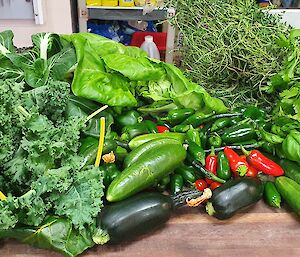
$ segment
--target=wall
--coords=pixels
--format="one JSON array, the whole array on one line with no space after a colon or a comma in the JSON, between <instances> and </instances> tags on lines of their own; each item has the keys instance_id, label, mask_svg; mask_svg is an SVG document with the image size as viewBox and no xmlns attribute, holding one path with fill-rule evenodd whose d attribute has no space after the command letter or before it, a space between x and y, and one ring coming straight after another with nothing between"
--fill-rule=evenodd
<instances>
[{"instance_id":1,"label":"wall","mask_svg":"<svg viewBox=\"0 0 300 257\"><path fill-rule=\"evenodd\" d=\"M283 21L287 22L287 23L295 28L300 28L300 9L275 9L270 11L271 13L283 15L282 16Z\"/></svg>"},{"instance_id":2,"label":"wall","mask_svg":"<svg viewBox=\"0 0 300 257\"><path fill-rule=\"evenodd\" d=\"M36 25L34 21L28 20L0 20L0 31L11 29L15 35L14 40L14 44L18 47L23 47L31 45L31 35L40 32L70 33L72 33L72 20L71 11L70 0L42 0L44 7L44 12L45 20L43 25Z\"/></svg>"}]
</instances>

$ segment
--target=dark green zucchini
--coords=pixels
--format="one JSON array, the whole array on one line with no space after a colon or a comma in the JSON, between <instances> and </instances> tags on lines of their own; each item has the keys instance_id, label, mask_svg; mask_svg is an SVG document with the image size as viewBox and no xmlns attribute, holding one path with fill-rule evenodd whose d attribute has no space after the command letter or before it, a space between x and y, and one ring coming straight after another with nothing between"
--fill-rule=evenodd
<instances>
[{"instance_id":1,"label":"dark green zucchini","mask_svg":"<svg viewBox=\"0 0 300 257\"><path fill-rule=\"evenodd\" d=\"M189 191L173 197L171 197L155 192L144 192L122 201L104 207L98 218L98 225L104 232L108 234L108 240L112 243L128 240L151 231L160 227L169 219L174 208L185 204L187 198L192 198L200 196L202 193L196 190L197 191Z\"/></svg>"},{"instance_id":2,"label":"dark green zucchini","mask_svg":"<svg viewBox=\"0 0 300 257\"><path fill-rule=\"evenodd\" d=\"M231 217L238 211L243 208L251 205L255 203L261 199L263 194L263 183L259 179L255 178L247 177L229 180L221 186L214 190L213 195L209 202L206 204L206 209L209 215L212 215L219 219L226 219Z\"/></svg>"}]
</instances>

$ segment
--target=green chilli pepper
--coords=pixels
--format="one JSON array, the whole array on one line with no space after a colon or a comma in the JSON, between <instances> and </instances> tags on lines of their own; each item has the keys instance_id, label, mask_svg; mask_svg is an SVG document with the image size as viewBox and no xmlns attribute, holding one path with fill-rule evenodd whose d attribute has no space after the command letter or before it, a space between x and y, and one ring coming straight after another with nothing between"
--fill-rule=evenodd
<instances>
[{"instance_id":1,"label":"green chilli pepper","mask_svg":"<svg viewBox=\"0 0 300 257\"><path fill-rule=\"evenodd\" d=\"M177 168L176 168L174 172L177 174L181 175L184 181L191 184L195 182L196 181L196 177L194 168L191 166L189 166L182 164Z\"/></svg>"},{"instance_id":2,"label":"green chilli pepper","mask_svg":"<svg viewBox=\"0 0 300 257\"><path fill-rule=\"evenodd\" d=\"M218 177L222 179L227 180L231 178L231 172L228 159L227 158L223 151L220 151L218 154L217 175Z\"/></svg>"},{"instance_id":3,"label":"green chilli pepper","mask_svg":"<svg viewBox=\"0 0 300 257\"><path fill-rule=\"evenodd\" d=\"M145 120L144 123L145 123L147 127L149 132L152 133L158 133L157 127L156 123L150 120Z\"/></svg>"},{"instance_id":4,"label":"green chilli pepper","mask_svg":"<svg viewBox=\"0 0 300 257\"><path fill-rule=\"evenodd\" d=\"M216 133L212 135L211 135L208 140L210 145L211 146L216 147L220 147L222 143L222 141L221 137L217 134Z\"/></svg>"},{"instance_id":5,"label":"green chilli pepper","mask_svg":"<svg viewBox=\"0 0 300 257\"><path fill-rule=\"evenodd\" d=\"M188 142L193 142L198 145L201 146L201 141L199 131L196 129L193 128L189 129L186 133L186 138Z\"/></svg>"},{"instance_id":6,"label":"green chilli pepper","mask_svg":"<svg viewBox=\"0 0 300 257\"><path fill-rule=\"evenodd\" d=\"M276 188L274 183L270 181L269 181L265 183L264 188L264 198L267 204L271 206L271 207L280 208L281 201L281 197L279 193Z\"/></svg>"},{"instance_id":7,"label":"green chilli pepper","mask_svg":"<svg viewBox=\"0 0 300 257\"><path fill-rule=\"evenodd\" d=\"M184 133L188 131L191 127L190 125L177 125L170 129L172 132L177 132Z\"/></svg>"},{"instance_id":8,"label":"green chilli pepper","mask_svg":"<svg viewBox=\"0 0 300 257\"><path fill-rule=\"evenodd\" d=\"M193 142L189 142L188 151L189 155L189 159L193 160L191 161L195 160L199 161L202 165L205 165L205 154L204 149L200 146Z\"/></svg>"},{"instance_id":9,"label":"green chilli pepper","mask_svg":"<svg viewBox=\"0 0 300 257\"><path fill-rule=\"evenodd\" d=\"M170 186L171 194L174 195L175 195L181 192L183 188L183 179L181 175L177 174L173 174L171 177Z\"/></svg>"},{"instance_id":10,"label":"green chilli pepper","mask_svg":"<svg viewBox=\"0 0 300 257\"><path fill-rule=\"evenodd\" d=\"M161 120L164 120L168 122L172 125L176 125L182 122L190 116L194 114L195 112L195 110L191 108L184 108L182 109L177 109L169 111L169 112L166 118L161 118Z\"/></svg>"}]
</instances>

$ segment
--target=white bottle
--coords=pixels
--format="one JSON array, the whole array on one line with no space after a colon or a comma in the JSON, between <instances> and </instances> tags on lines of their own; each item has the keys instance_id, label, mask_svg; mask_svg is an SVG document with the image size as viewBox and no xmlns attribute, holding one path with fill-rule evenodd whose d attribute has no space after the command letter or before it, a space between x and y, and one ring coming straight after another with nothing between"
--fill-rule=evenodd
<instances>
[{"instance_id":1,"label":"white bottle","mask_svg":"<svg viewBox=\"0 0 300 257\"><path fill-rule=\"evenodd\" d=\"M156 45L153 40L153 36L147 35L149 36L145 36L145 40L140 47L142 49L147 52L149 57L155 59L160 60L160 54L158 49Z\"/></svg>"}]
</instances>

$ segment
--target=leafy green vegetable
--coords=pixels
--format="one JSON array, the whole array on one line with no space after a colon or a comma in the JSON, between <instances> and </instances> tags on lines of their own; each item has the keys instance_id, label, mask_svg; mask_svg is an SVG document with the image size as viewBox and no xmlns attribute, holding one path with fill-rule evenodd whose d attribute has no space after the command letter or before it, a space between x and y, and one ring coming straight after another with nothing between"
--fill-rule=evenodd
<instances>
[{"instance_id":1,"label":"leafy green vegetable","mask_svg":"<svg viewBox=\"0 0 300 257\"><path fill-rule=\"evenodd\" d=\"M72 87L72 91L76 95L105 104L112 106L130 107L138 105L135 94L148 98L153 101L159 101L163 100L172 101L181 106L194 109L211 110L218 112L226 112L227 109L221 100L211 97L202 87L191 82L185 77L180 70L173 65L149 59L142 53L140 49L129 47L125 47L114 42L111 43L111 48L107 49L103 48L108 46L108 41L100 36L83 33L79 33L69 36L64 36L64 38L72 42L76 50L78 65L75 71Z\"/></svg>"},{"instance_id":2,"label":"leafy green vegetable","mask_svg":"<svg viewBox=\"0 0 300 257\"><path fill-rule=\"evenodd\" d=\"M14 36L11 30L7 30L7 31L0 32L0 59L2 62L4 58L5 59L9 53L11 53L15 51L15 48L13 44L13 36Z\"/></svg>"},{"instance_id":3,"label":"leafy green vegetable","mask_svg":"<svg viewBox=\"0 0 300 257\"><path fill-rule=\"evenodd\" d=\"M48 216L45 220L39 227L26 227L22 226L7 230L0 229L0 238L14 238L23 243L26 243L36 247L48 249L52 249L56 251L60 252L66 256L71 257L76 256L83 252L86 249L91 247L95 244L92 239L92 233L93 229L87 229L80 231L73 228L70 220L69 219L53 216Z\"/></svg>"},{"instance_id":4,"label":"leafy green vegetable","mask_svg":"<svg viewBox=\"0 0 300 257\"><path fill-rule=\"evenodd\" d=\"M296 130L292 130L284 140L282 144L282 149L284 154L287 159L298 162L300 165L300 132Z\"/></svg>"},{"instance_id":5,"label":"leafy green vegetable","mask_svg":"<svg viewBox=\"0 0 300 257\"><path fill-rule=\"evenodd\" d=\"M223 100L230 106L254 103L263 104L267 106L274 104L274 95L265 94L261 90L275 73L279 71L287 51L274 43L278 34L287 34L288 26L281 21L280 17L263 10L257 4L255 0L167 0L164 5L175 7L176 15L170 18L170 22L177 27L182 36L182 42L183 46L179 49L182 67L186 72L187 77L196 83L204 86L208 93Z\"/></svg>"}]
</instances>

